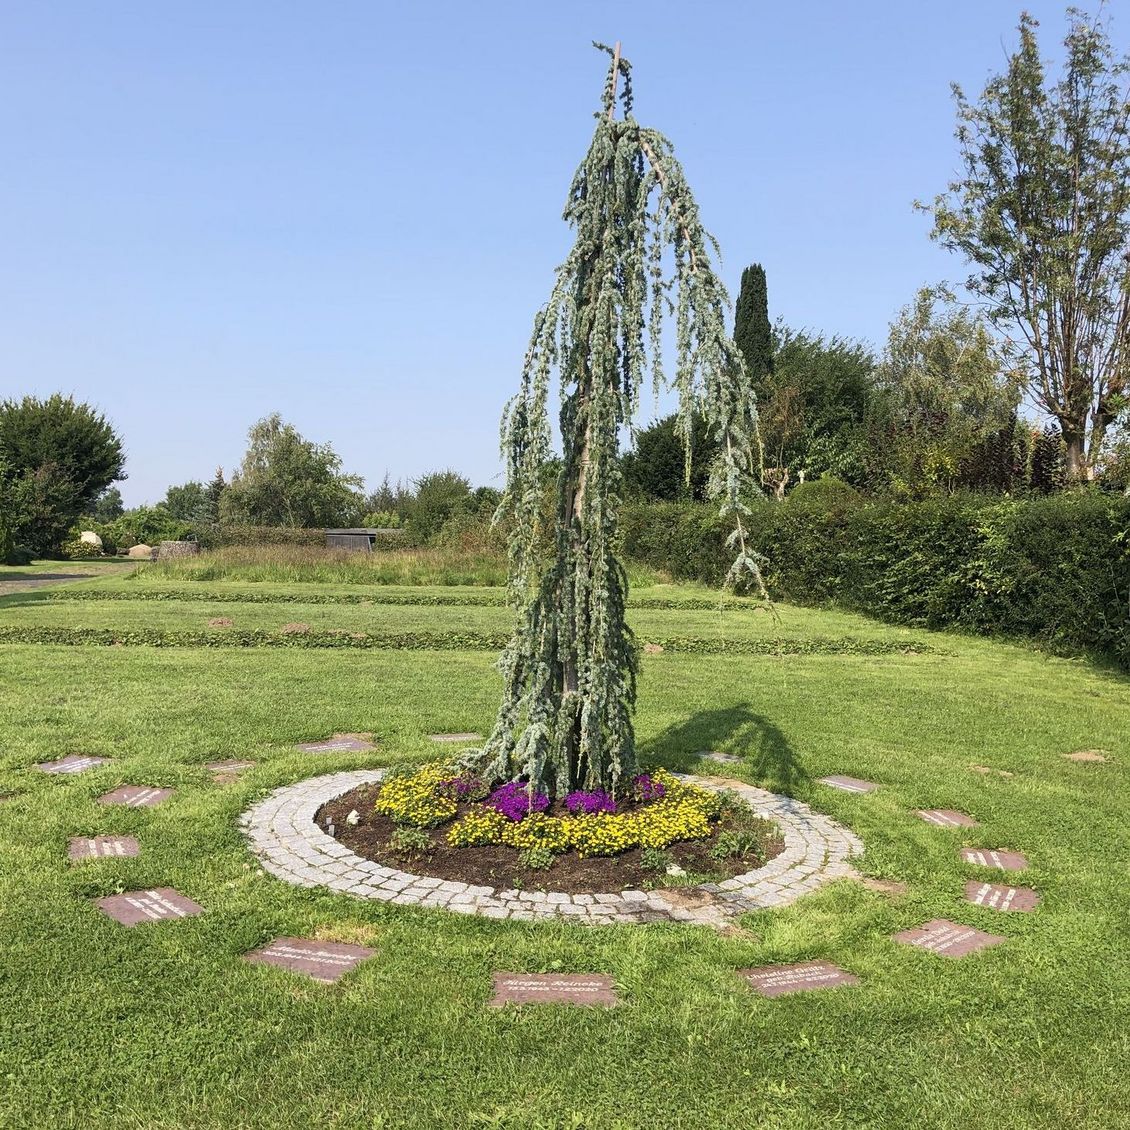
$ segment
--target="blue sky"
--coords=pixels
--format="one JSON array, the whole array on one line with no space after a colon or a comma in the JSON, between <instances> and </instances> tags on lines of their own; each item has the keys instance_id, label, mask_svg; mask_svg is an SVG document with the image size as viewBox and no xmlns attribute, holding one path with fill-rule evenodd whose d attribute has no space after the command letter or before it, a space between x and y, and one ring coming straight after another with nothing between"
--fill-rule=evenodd
<instances>
[{"instance_id":1,"label":"blue sky","mask_svg":"<svg viewBox=\"0 0 1130 1130\"><path fill-rule=\"evenodd\" d=\"M1020 4L995 0L776 3L744 2L419 3L55 2L6 5L0 47L0 241L0 396L69 392L102 408L123 434L128 452L126 504L159 500L167 486L238 465L249 425L275 409L309 438L328 442L371 484L449 466L498 486L497 418L516 385L531 320L570 241L559 215L569 180L586 147L606 62L588 43L620 39L635 68L637 118L672 138L708 225L723 246L723 275L734 293L743 266L759 260L768 272L771 314L793 325L882 343L890 319L922 283L962 278L962 266L935 247L911 201L934 196L956 168L950 81L977 92L1013 44ZM1065 27L1063 5L1032 2L1047 53L1056 54ZM1113 25L1115 45L1126 44L1130 18Z\"/></svg>"}]
</instances>

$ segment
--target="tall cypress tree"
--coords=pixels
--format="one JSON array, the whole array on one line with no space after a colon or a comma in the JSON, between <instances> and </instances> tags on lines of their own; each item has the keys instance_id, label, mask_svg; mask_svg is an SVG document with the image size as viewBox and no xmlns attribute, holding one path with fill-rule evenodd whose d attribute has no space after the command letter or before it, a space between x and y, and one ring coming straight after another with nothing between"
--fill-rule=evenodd
<instances>
[{"instance_id":1,"label":"tall cypress tree","mask_svg":"<svg viewBox=\"0 0 1130 1130\"><path fill-rule=\"evenodd\" d=\"M495 726L478 758L480 770L491 782L521 778L560 796L576 788L612 788L637 769L632 714L636 692L637 652L625 620L628 575L615 553L622 486L619 436L638 410L640 388L648 374L678 392L676 429L689 455L696 416L702 416L718 445L708 489L735 526L730 540L737 556L728 579L750 576L760 584L759 561L746 545L746 501L760 479L756 408L744 360L724 328L728 296L710 261L711 241L669 140L632 117L631 70L618 51L596 44L612 56L591 146L571 184L564 216L576 232L576 243L559 269L547 305L536 315L519 391L504 413L502 436L508 479L498 514L510 527L510 591L518 612L514 636L503 655L504 697ZM561 457L551 531L543 521L542 488L552 451L548 401L553 373L559 374ZM660 362L660 332L668 309L674 310L675 360L672 379L666 382ZM623 118L615 118L616 90L622 78ZM668 253L674 277L664 278Z\"/></svg>"},{"instance_id":2,"label":"tall cypress tree","mask_svg":"<svg viewBox=\"0 0 1130 1130\"><path fill-rule=\"evenodd\" d=\"M218 522L220 514L220 500L227 487L222 466L218 467L214 477L206 488L209 512L209 521Z\"/></svg>"},{"instance_id":3,"label":"tall cypress tree","mask_svg":"<svg viewBox=\"0 0 1130 1130\"><path fill-rule=\"evenodd\" d=\"M773 352L772 333L768 310L766 273L760 264L752 264L743 271L738 298L735 309L734 341L743 356L755 391L763 387L765 378L773 372Z\"/></svg>"}]
</instances>

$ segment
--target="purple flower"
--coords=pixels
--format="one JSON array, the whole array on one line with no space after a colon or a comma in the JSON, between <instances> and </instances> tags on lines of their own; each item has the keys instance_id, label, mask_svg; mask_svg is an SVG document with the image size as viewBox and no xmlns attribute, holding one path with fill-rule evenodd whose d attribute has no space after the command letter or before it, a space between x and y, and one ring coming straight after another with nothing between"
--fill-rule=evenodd
<instances>
[{"instance_id":1,"label":"purple flower","mask_svg":"<svg viewBox=\"0 0 1130 1130\"><path fill-rule=\"evenodd\" d=\"M654 781L648 773L638 774L633 780L637 801L644 802L661 799L665 794L665 786L660 782Z\"/></svg>"},{"instance_id":2,"label":"purple flower","mask_svg":"<svg viewBox=\"0 0 1130 1130\"><path fill-rule=\"evenodd\" d=\"M602 789L590 791L575 791L567 795L565 802L568 811L575 815L579 813L590 814L600 812L615 813L616 805L612 796Z\"/></svg>"},{"instance_id":3,"label":"purple flower","mask_svg":"<svg viewBox=\"0 0 1130 1130\"><path fill-rule=\"evenodd\" d=\"M516 822L520 821L532 812L544 812L549 806L549 796L540 792L530 793L529 786L520 782L512 781L495 790L485 802L510 820Z\"/></svg>"},{"instance_id":4,"label":"purple flower","mask_svg":"<svg viewBox=\"0 0 1130 1130\"><path fill-rule=\"evenodd\" d=\"M437 787L438 791L444 795L453 795L459 799L464 799L481 788L483 783L477 778L468 773L458 777L441 781Z\"/></svg>"}]
</instances>

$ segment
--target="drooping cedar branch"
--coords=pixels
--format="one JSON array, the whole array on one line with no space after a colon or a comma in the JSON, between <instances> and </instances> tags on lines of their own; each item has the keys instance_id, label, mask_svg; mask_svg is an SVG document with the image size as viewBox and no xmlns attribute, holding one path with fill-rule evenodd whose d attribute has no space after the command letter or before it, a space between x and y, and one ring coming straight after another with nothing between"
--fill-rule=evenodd
<instances>
[{"instance_id":1,"label":"drooping cedar branch","mask_svg":"<svg viewBox=\"0 0 1130 1130\"><path fill-rule=\"evenodd\" d=\"M758 561L747 549L743 521L747 498L759 489L760 455L754 399L742 358L724 328L728 297L712 266L709 238L669 140L633 118L631 68L618 50L596 45L612 55L594 136L570 189L564 217L576 231L576 242L558 272L548 303L537 315L518 393L503 414L502 444L508 479L499 515L511 525L510 585L517 612L517 628L501 662L506 685L498 720L479 758L490 780L523 778L560 795L575 788L613 788L637 767L631 714L636 694L637 653L625 619L627 575L615 552L621 493L619 439L638 411L640 390L650 374L654 384L672 387L678 395L677 427L690 454L693 418L703 417L719 452L710 474L710 491L736 526L730 540L737 556L727 581L748 577L763 592ZM550 530L543 516L543 485L551 456L548 399L553 375L559 377L562 457ZM664 319L674 319L675 371L667 378L660 354ZM623 118L614 116L618 89Z\"/></svg>"}]
</instances>

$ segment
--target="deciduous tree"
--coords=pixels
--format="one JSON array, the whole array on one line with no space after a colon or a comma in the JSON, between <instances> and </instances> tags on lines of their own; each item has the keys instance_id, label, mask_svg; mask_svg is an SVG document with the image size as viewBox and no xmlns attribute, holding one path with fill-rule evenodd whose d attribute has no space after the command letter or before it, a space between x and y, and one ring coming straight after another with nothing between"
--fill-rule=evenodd
<instances>
[{"instance_id":1,"label":"deciduous tree","mask_svg":"<svg viewBox=\"0 0 1130 1130\"><path fill-rule=\"evenodd\" d=\"M424 474L414 482L415 496L407 526L408 532L419 541L426 542L437 534L446 522L457 514L468 513L472 510L472 494L470 481L452 469Z\"/></svg>"},{"instance_id":2,"label":"deciduous tree","mask_svg":"<svg viewBox=\"0 0 1130 1130\"><path fill-rule=\"evenodd\" d=\"M1021 16L1019 49L1010 57L1006 72L991 79L975 104L955 85L962 171L932 206L935 239L971 263L967 288L982 301L991 321L1017 343L1036 401L1057 420L1065 444L1068 474L1075 479L1092 477L1109 429L1126 405L1130 367L1130 104L1126 93L1127 59L1116 59L1103 24L1071 9L1063 74L1051 82L1039 54L1036 19Z\"/></svg>"},{"instance_id":3,"label":"deciduous tree","mask_svg":"<svg viewBox=\"0 0 1130 1130\"><path fill-rule=\"evenodd\" d=\"M638 432L633 449L624 456L623 471L625 489L628 496L657 501L704 500L707 496L711 463L715 455L704 420L698 417L693 422L691 460L687 462L685 444L677 432L678 416L671 414Z\"/></svg>"},{"instance_id":4,"label":"deciduous tree","mask_svg":"<svg viewBox=\"0 0 1130 1130\"><path fill-rule=\"evenodd\" d=\"M232 524L303 527L328 527L355 524L362 513L361 477L342 472L340 459L329 444L318 444L305 439L276 412L256 423L249 431L249 446L240 466L221 498L221 519Z\"/></svg>"},{"instance_id":5,"label":"deciduous tree","mask_svg":"<svg viewBox=\"0 0 1130 1130\"><path fill-rule=\"evenodd\" d=\"M0 402L0 458L6 462L14 493L15 518L12 523L15 543L43 554L57 551L73 522L92 505L96 497L113 482L124 479L125 456L120 437L103 415L88 405L56 393L44 401L31 396Z\"/></svg>"},{"instance_id":6,"label":"deciduous tree","mask_svg":"<svg viewBox=\"0 0 1130 1130\"><path fill-rule=\"evenodd\" d=\"M1024 380L1015 368L1002 362L1001 354L982 319L941 290L922 288L891 324L886 349L876 374L877 391L872 409L873 419L883 418L882 440L875 458L895 483L913 493L938 488L951 490L958 485L959 472L976 448L1009 427L1020 401Z\"/></svg>"},{"instance_id":7,"label":"deciduous tree","mask_svg":"<svg viewBox=\"0 0 1130 1130\"><path fill-rule=\"evenodd\" d=\"M120 489L111 486L102 492L95 501L91 513L94 518L103 523L112 521L124 514L124 505Z\"/></svg>"},{"instance_id":8,"label":"deciduous tree","mask_svg":"<svg viewBox=\"0 0 1130 1130\"><path fill-rule=\"evenodd\" d=\"M164 506L173 518L188 523L204 522L212 520L212 511L208 491L204 484L198 481L190 481L181 485L168 487L164 501Z\"/></svg>"},{"instance_id":9,"label":"deciduous tree","mask_svg":"<svg viewBox=\"0 0 1130 1130\"><path fill-rule=\"evenodd\" d=\"M786 482L832 474L854 483L862 474L863 425L873 385L875 360L869 348L851 340L778 327L775 331L775 356L773 370L767 379L759 405L766 466L775 482Z\"/></svg>"}]
</instances>

